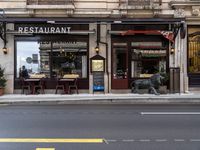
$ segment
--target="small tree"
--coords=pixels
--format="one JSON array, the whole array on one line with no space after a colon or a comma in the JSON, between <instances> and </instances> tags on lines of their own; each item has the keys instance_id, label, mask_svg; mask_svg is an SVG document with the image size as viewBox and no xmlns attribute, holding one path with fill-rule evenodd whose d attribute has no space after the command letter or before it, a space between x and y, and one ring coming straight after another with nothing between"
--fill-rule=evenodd
<instances>
[{"instance_id":1,"label":"small tree","mask_svg":"<svg viewBox=\"0 0 200 150\"><path fill-rule=\"evenodd\" d=\"M3 70L0 66L0 88L5 88L6 84L6 80L7 81L4 76L4 68Z\"/></svg>"}]
</instances>

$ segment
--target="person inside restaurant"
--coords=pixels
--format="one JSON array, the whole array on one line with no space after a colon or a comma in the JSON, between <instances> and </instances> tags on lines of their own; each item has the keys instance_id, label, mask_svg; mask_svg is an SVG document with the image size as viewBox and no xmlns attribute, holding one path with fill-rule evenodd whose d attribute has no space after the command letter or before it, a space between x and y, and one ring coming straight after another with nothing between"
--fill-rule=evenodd
<instances>
[{"instance_id":1,"label":"person inside restaurant","mask_svg":"<svg viewBox=\"0 0 200 150\"><path fill-rule=\"evenodd\" d=\"M22 67L21 73L21 77L25 78L25 79L29 78L29 76L28 71L24 65Z\"/></svg>"}]
</instances>

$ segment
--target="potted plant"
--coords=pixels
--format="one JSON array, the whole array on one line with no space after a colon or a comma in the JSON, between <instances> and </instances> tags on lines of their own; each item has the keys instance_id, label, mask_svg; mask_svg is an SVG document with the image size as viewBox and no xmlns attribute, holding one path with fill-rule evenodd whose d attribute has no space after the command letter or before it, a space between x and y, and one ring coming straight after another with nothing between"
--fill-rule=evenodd
<instances>
[{"instance_id":1,"label":"potted plant","mask_svg":"<svg viewBox=\"0 0 200 150\"><path fill-rule=\"evenodd\" d=\"M3 70L0 66L0 96L4 94L4 90L6 85L6 81L7 81L4 76L4 68Z\"/></svg>"}]
</instances>

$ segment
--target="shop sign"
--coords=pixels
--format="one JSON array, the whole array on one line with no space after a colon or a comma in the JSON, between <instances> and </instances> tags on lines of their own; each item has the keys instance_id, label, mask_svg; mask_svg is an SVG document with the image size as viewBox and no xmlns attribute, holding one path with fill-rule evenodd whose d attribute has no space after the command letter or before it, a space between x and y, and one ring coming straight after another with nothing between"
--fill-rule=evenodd
<instances>
[{"instance_id":1,"label":"shop sign","mask_svg":"<svg viewBox=\"0 0 200 150\"><path fill-rule=\"evenodd\" d=\"M95 72L104 71L104 60L92 60L92 71Z\"/></svg>"},{"instance_id":2,"label":"shop sign","mask_svg":"<svg viewBox=\"0 0 200 150\"><path fill-rule=\"evenodd\" d=\"M26 60L27 63L31 64L32 62L32 58L31 57L27 57Z\"/></svg>"},{"instance_id":3,"label":"shop sign","mask_svg":"<svg viewBox=\"0 0 200 150\"><path fill-rule=\"evenodd\" d=\"M162 42L131 42L131 46L134 47L155 47L159 48L162 47Z\"/></svg>"},{"instance_id":4,"label":"shop sign","mask_svg":"<svg viewBox=\"0 0 200 150\"><path fill-rule=\"evenodd\" d=\"M50 26L52 27L42 26L19 26L17 29L18 33L23 34L34 34L32 33L37 34L69 34L71 31L71 27L54 27Z\"/></svg>"},{"instance_id":5,"label":"shop sign","mask_svg":"<svg viewBox=\"0 0 200 150\"><path fill-rule=\"evenodd\" d=\"M144 54L148 54L146 55L151 54L164 55L166 55L166 50L140 50L134 49L134 52L138 54L139 53Z\"/></svg>"},{"instance_id":6,"label":"shop sign","mask_svg":"<svg viewBox=\"0 0 200 150\"><path fill-rule=\"evenodd\" d=\"M32 54L32 60L33 64L38 64L38 54Z\"/></svg>"},{"instance_id":7,"label":"shop sign","mask_svg":"<svg viewBox=\"0 0 200 150\"><path fill-rule=\"evenodd\" d=\"M93 75L93 89L94 93L96 91L104 91L104 72L94 72Z\"/></svg>"}]
</instances>

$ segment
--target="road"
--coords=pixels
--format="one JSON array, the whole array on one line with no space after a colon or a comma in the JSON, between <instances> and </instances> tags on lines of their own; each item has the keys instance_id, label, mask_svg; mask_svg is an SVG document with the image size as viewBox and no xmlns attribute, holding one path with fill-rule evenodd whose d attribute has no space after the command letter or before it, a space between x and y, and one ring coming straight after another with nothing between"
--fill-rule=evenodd
<instances>
[{"instance_id":1,"label":"road","mask_svg":"<svg viewBox=\"0 0 200 150\"><path fill-rule=\"evenodd\" d=\"M200 150L200 106L173 105L91 105L60 105L18 106L14 106L0 105L0 150L162 150Z\"/></svg>"}]
</instances>

